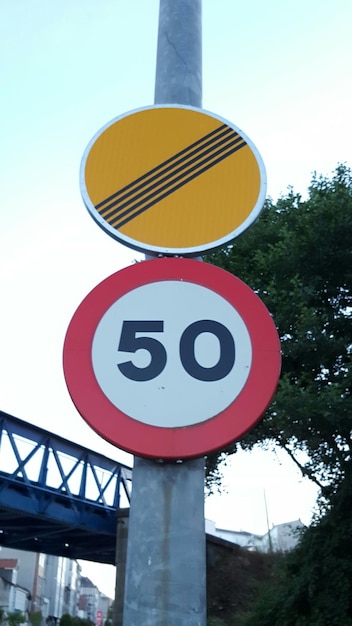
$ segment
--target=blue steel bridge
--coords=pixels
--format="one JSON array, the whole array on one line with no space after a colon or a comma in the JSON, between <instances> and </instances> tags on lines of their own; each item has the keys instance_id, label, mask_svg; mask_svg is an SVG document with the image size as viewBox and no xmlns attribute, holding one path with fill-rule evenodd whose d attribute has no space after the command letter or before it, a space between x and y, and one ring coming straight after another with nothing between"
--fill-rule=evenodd
<instances>
[{"instance_id":1,"label":"blue steel bridge","mask_svg":"<svg viewBox=\"0 0 352 626\"><path fill-rule=\"evenodd\" d=\"M105 563L115 564L116 531L119 512L123 513L129 505L132 476L131 468L40 428L0 411L0 545L13 548Z\"/></svg>"}]
</instances>

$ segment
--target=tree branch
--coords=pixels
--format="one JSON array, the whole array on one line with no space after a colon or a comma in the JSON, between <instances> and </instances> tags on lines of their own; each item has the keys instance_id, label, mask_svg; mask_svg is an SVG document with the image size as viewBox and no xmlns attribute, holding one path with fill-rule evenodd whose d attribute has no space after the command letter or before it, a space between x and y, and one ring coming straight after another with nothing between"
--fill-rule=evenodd
<instances>
[{"instance_id":1,"label":"tree branch","mask_svg":"<svg viewBox=\"0 0 352 626\"><path fill-rule=\"evenodd\" d=\"M293 462L294 462L301 472L303 477L307 477L311 480L324 492L325 488L323 484L319 481L312 471L310 470L299 462L290 449L287 444L283 443L280 444L290 457Z\"/></svg>"}]
</instances>

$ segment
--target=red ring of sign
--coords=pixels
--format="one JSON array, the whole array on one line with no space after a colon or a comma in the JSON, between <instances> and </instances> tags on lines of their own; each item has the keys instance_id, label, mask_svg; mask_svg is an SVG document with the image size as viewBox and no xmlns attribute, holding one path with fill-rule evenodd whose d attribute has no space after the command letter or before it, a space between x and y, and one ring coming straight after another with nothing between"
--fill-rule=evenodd
<instances>
[{"instance_id":1,"label":"red ring of sign","mask_svg":"<svg viewBox=\"0 0 352 626\"><path fill-rule=\"evenodd\" d=\"M67 387L77 409L88 424L100 435L114 445L138 456L170 460L195 458L223 448L242 437L260 418L269 404L275 391L280 373L281 360L279 339L272 319L264 304L246 284L231 274L210 264L188 259L164 258L139 263L119 271L103 281L90 292L79 306L69 325L64 344L64 371ZM205 421L185 427L159 427L145 424L130 417L115 407L105 395L98 384L92 367L91 350L95 331L103 315L118 299L134 289L153 282L176 280L181 279L210 289L228 301L241 316L248 330L252 344L252 366L246 382L241 392L227 408L217 415Z\"/></svg>"}]
</instances>

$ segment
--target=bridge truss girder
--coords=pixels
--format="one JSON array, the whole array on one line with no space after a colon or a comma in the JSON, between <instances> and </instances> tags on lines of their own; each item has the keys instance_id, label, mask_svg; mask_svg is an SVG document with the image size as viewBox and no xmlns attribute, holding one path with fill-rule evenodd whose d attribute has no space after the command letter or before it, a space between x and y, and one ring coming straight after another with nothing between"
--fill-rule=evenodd
<instances>
[{"instance_id":1,"label":"bridge truss girder","mask_svg":"<svg viewBox=\"0 0 352 626\"><path fill-rule=\"evenodd\" d=\"M115 551L117 518L121 504L128 507L130 495L132 472L130 468L80 446L59 436L27 423L0 410L0 545L37 552L106 563L115 563Z\"/></svg>"}]
</instances>

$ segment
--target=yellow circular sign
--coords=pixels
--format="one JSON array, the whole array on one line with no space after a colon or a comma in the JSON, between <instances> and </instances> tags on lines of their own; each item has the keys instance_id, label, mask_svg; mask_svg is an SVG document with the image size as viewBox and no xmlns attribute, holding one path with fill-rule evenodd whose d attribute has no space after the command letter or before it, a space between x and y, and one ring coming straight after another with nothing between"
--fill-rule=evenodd
<instances>
[{"instance_id":1,"label":"yellow circular sign","mask_svg":"<svg viewBox=\"0 0 352 626\"><path fill-rule=\"evenodd\" d=\"M189 107L167 105L149 107L129 113L109 123L90 142L83 157L81 169L81 190L84 201L93 218L107 233L125 245L150 254L165 254L195 256L210 249L225 245L249 227L261 210L265 200L266 182L264 165L254 145L237 127L219 117L202 110Z\"/></svg>"}]
</instances>

